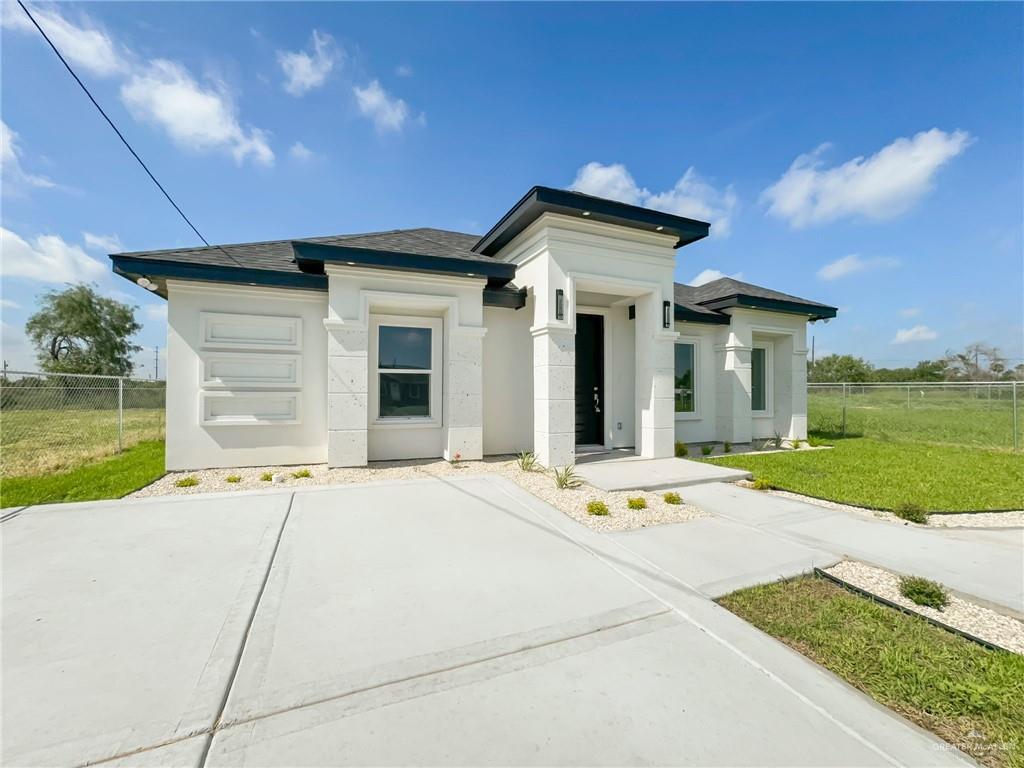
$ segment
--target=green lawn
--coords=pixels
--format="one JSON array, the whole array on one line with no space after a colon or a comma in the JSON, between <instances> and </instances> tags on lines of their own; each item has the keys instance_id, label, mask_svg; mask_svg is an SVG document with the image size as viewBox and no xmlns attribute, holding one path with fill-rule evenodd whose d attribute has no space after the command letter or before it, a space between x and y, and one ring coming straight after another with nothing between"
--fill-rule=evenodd
<instances>
[{"instance_id":1,"label":"green lawn","mask_svg":"<svg viewBox=\"0 0 1024 768\"><path fill-rule=\"evenodd\" d=\"M138 444L120 454L81 466L69 472L6 478L0 479L0 507L8 507L47 503L119 498L152 482L164 474L164 445L162 441L146 441Z\"/></svg>"},{"instance_id":2,"label":"green lawn","mask_svg":"<svg viewBox=\"0 0 1024 768\"><path fill-rule=\"evenodd\" d=\"M116 406L112 409L68 410L20 409L4 410L0 419L0 473L5 477L24 476L47 472L64 471L115 453L118 447L118 420ZM123 416L123 447L128 447L143 441L163 440L164 434L164 412L161 408L125 408Z\"/></svg>"},{"instance_id":3,"label":"green lawn","mask_svg":"<svg viewBox=\"0 0 1024 768\"><path fill-rule=\"evenodd\" d=\"M1008 652L990 650L911 616L850 593L822 578L807 577L755 587L730 594L719 601L724 607L823 666L884 705L962 749L983 764L995 768L1024 768L1024 657Z\"/></svg>"},{"instance_id":4,"label":"green lawn","mask_svg":"<svg viewBox=\"0 0 1024 768\"><path fill-rule=\"evenodd\" d=\"M990 510L1024 509L1024 454L1006 451L906 442L888 442L867 438L835 439L833 450L788 452L747 456L739 455L711 459L717 464L745 469L778 488L834 501L890 510L904 503L916 504L931 512L964 512Z\"/></svg>"}]
</instances>

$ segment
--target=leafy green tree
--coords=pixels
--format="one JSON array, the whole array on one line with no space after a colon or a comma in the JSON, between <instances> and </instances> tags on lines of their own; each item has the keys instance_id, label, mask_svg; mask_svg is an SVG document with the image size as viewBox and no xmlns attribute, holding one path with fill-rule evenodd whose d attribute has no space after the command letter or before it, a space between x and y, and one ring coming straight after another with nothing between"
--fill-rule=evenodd
<instances>
[{"instance_id":1,"label":"leafy green tree","mask_svg":"<svg viewBox=\"0 0 1024 768\"><path fill-rule=\"evenodd\" d=\"M860 358L849 355L843 355L831 354L816 361L809 371L809 380L816 383L821 382L829 383L838 382L864 382L872 379L873 367L870 363Z\"/></svg>"},{"instance_id":2,"label":"leafy green tree","mask_svg":"<svg viewBox=\"0 0 1024 768\"><path fill-rule=\"evenodd\" d=\"M49 291L38 299L39 308L28 320L25 327L26 334L36 348L38 362L42 369L51 372L101 374L125 376L132 374L133 366L131 355L142 348L131 343L131 337L142 328L135 318L135 307L101 296L92 285L77 284L60 291Z\"/></svg>"}]
</instances>

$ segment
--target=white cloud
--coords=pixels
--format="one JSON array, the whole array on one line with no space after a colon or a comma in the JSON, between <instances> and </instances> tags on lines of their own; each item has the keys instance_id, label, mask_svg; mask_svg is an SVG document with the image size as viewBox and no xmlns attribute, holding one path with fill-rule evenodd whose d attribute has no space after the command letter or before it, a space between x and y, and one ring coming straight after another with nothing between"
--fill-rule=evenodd
<instances>
[{"instance_id":1,"label":"white cloud","mask_svg":"<svg viewBox=\"0 0 1024 768\"><path fill-rule=\"evenodd\" d=\"M917 325L907 329L899 329L896 334L891 343L894 344L904 344L916 342L929 341L939 338L937 332L924 325Z\"/></svg>"},{"instance_id":2,"label":"white cloud","mask_svg":"<svg viewBox=\"0 0 1024 768\"><path fill-rule=\"evenodd\" d=\"M900 315L906 318L912 318L918 316L921 312L920 308L916 307L912 307L908 308L900 309Z\"/></svg>"},{"instance_id":3,"label":"white cloud","mask_svg":"<svg viewBox=\"0 0 1024 768\"><path fill-rule=\"evenodd\" d=\"M195 81L183 66L167 60L155 59L145 68L136 72L121 88L121 100L137 120L153 123L163 128L178 146L196 151L227 150L239 165L250 157L260 165L273 165L274 155L268 144L266 132L256 128L243 129L239 123L235 107L225 89L220 86L205 88Z\"/></svg>"},{"instance_id":4,"label":"white cloud","mask_svg":"<svg viewBox=\"0 0 1024 768\"><path fill-rule=\"evenodd\" d=\"M691 286L697 287L716 280L727 277L738 280L742 279L744 273L740 272L730 275L728 275L718 270L712 269L705 269L699 273L687 283Z\"/></svg>"},{"instance_id":5,"label":"white cloud","mask_svg":"<svg viewBox=\"0 0 1024 768\"><path fill-rule=\"evenodd\" d=\"M604 165L597 162L590 162L579 169L571 188L575 190L600 197L658 210L677 215L709 222L711 226L711 237L727 237L730 231L731 218L737 206L738 200L731 186L718 190L699 176L691 166L670 190L656 193L639 186L623 164Z\"/></svg>"},{"instance_id":6,"label":"white cloud","mask_svg":"<svg viewBox=\"0 0 1024 768\"><path fill-rule=\"evenodd\" d=\"M41 282L57 284L92 281L107 274L107 267L86 254L80 246L69 244L57 235L42 235L29 242L7 228L0 228L0 249L3 255L0 272L4 278L18 277Z\"/></svg>"},{"instance_id":7,"label":"white cloud","mask_svg":"<svg viewBox=\"0 0 1024 768\"><path fill-rule=\"evenodd\" d=\"M950 133L934 128L909 138L899 138L869 157L857 157L838 166L826 168L821 156L831 146L825 143L809 154L800 155L777 182L762 193L761 201L766 203L770 214L788 221L792 227L799 228L852 216L882 219L895 217L912 207L932 188L935 175L940 167L965 150L972 140L968 133L958 130Z\"/></svg>"},{"instance_id":8,"label":"white cloud","mask_svg":"<svg viewBox=\"0 0 1024 768\"><path fill-rule=\"evenodd\" d=\"M129 68L127 54L83 12L79 16L80 24L75 24L60 14L55 7L45 8L35 6L30 9L38 23L69 62L95 75L105 77L123 73ZM40 34L23 10L13 2L3 2L3 24L5 28L35 35Z\"/></svg>"},{"instance_id":9,"label":"white cloud","mask_svg":"<svg viewBox=\"0 0 1024 768\"><path fill-rule=\"evenodd\" d=\"M410 111L406 102L400 98L394 97L389 94L382 88L377 80L373 80L364 88L354 86L353 91L361 114L373 121L377 130L382 132L389 131L400 131L408 119Z\"/></svg>"},{"instance_id":10,"label":"white cloud","mask_svg":"<svg viewBox=\"0 0 1024 768\"><path fill-rule=\"evenodd\" d=\"M4 182L3 187L6 192L18 192L22 186L41 188L51 188L56 186L54 182L43 176L28 173L21 167L21 159L22 151L19 145L19 135L0 120L0 173L2 173Z\"/></svg>"},{"instance_id":11,"label":"white cloud","mask_svg":"<svg viewBox=\"0 0 1024 768\"><path fill-rule=\"evenodd\" d=\"M12 300L4 299L0 299L0 309L19 309L20 305L16 302Z\"/></svg>"},{"instance_id":12,"label":"white cloud","mask_svg":"<svg viewBox=\"0 0 1024 768\"><path fill-rule=\"evenodd\" d=\"M286 78L283 86L286 92L297 97L323 85L336 63L341 60L343 53L336 45L332 36L314 29L312 33L312 51L301 50L293 52L281 51L277 53L278 61Z\"/></svg>"},{"instance_id":13,"label":"white cloud","mask_svg":"<svg viewBox=\"0 0 1024 768\"><path fill-rule=\"evenodd\" d=\"M289 149L289 155L294 159L301 162L307 161L313 158L314 152L304 145L301 141L296 141Z\"/></svg>"},{"instance_id":14,"label":"white cloud","mask_svg":"<svg viewBox=\"0 0 1024 768\"><path fill-rule=\"evenodd\" d=\"M83 240L87 248L101 251L105 253L115 253L123 251L123 245L116 234L110 235L99 235L88 232L83 232Z\"/></svg>"},{"instance_id":15,"label":"white cloud","mask_svg":"<svg viewBox=\"0 0 1024 768\"><path fill-rule=\"evenodd\" d=\"M414 71L411 65L403 64L396 67L395 72L397 76L402 77L412 77Z\"/></svg>"},{"instance_id":16,"label":"white cloud","mask_svg":"<svg viewBox=\"0 0 1024 768\"><path fill-rule=\"evenodd\" d=\"M896 267L900 264L898 260L888 257L863 258L857 254L852 254L840 258L822 267L817 273L820 280L833 281L857 273L879 269Z\"/></svg>"}]
</instances>

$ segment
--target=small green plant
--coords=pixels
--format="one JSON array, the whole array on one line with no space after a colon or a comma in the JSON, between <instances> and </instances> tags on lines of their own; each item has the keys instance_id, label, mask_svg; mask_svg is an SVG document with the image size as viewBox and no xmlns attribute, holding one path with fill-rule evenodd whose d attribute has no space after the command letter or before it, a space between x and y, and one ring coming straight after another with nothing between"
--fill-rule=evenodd
<instances>
[{"instance_id":1,"label":"small green plant","mask_svg":"<svg viewBox=\"0 0 1024 768\"><path fill-rule=\"evenodd\" d=\"M528 472L532 472L536 470L537 466L537 460L535 455L533 452L523 451L518 454L516 461L521 471Z\"/></svg>"},{"instance_id":2,"label":"small green plant","mask_svg":"<svg viewBox=\"0 0 1024 768\"><path fill-rule=\"evenodd\" d=\"M771 443L774 448L779 449L783 448L783 439L782 434L776 431L771 439Z\"/></svg>"},{"instance_id":3,"label":"small green plant","mask_svg":"<svg viewBox=\"0 0 1024 768\"><path fill-rule=\"evenodd\" d=\"M240 475L230 475L225 478L225 482L232 483L239 483L242 479Z\"/></svg>"},{"instance_id":4,"label":"small green plant","mask_svg":"<svg viewBox=\"0 0 1024 768\"><path fill-rule=\"evenodd\" d=\"M764 491L770 490L774 487L767 479L760 477L754 479L753 483L753 487L755 490Z\"/></svg>"},{"instance_id":5,"label":"small green plant","mask_svg":"<svg viewBox=\"0 0 1024 768\"><path fill-rule=\"evenodd\" d=\"M824 445L821 439L809 435L807 442L808 446L813 447L819 447Z\"/></svg>"},{"instance_id":6,"label":"small green plant","mask_svg":"<svg viewBox=\"0 0 1024 768\"><path fill-rule=\"evenodd\" d=\"M893 510L893 514L902 519L919 524L927 524L928 520L928 513L918 504L911 502L903 502Z\"/></svg>"},{"instance_id":7,"label":"small green plant","mask_svg":"<svg viewBox=\"0 0 1024 768\"><path fill-rule=\"evenodd\" d=\"M263 472L260 476L260 480L266 482L271 482L273 479L273 473L268 471L269 472Z\"/></svg>"},{"instance_id":8,"label":"small green plant","mask_svg":"<svg viewBox=\"0 0 1024 768\"><path fill-rule=\"evenodd\" d=\"M647 507L647 501L642 497L631 497L627 499L627 505L629 509L637 510L646 509Z\"/></svg>"},{"instance_id":9,"label":"small green plant","mask_svg":"<svg viewBox=\"0 0 1024 768\"><path fill-rule=\"evenodd\" d=\"M594 500L587 503L587 510L588 514L596 516L608 516L610 513L607 505L604 501Z\"/></svg>"},{"instance_id":10,"label":"small green plant","mask_svg":"<svg viewBox=\"0 0 1024 768\"><path fill-rule=\"evenodd\" d=\"M723 444L723 452L726 453L731 453L732 451L732 443L729 441L725 441Z\"/></svg>"},{"instance_id":11,"label":"small green plant","mask_svg":"<svg viewBox=\"0 0 1024 768\"><path fill-rule=\"evenodd\" d=\"M568 465L560 469L556 467L553 471L555 483L556 487L560 489L574 489L583 484L583 480L576 475L573 465Z\"/></svg>"},{"instance_id":12,"label":"small green plant","mask_svg":"<svg viewBox=\"0 0 1024 768\"><path fill-rule=\"evenodd\" d=\"M703 456L710 456L713 451L713 445L701 445L701 452Z\"/></svg>"},{"instance_id":13,"label":"small green plant","mask_svg":"<svg viewBox=\"0 0 1024 768\"><path fill-rule=\"evenodd\" d=\"M947 593L941 584L921 577L901 577L899 588L902 595L916 604L941 610L948 605L949 598Z\"/></svg>"},{"instance_id":14,"label":"small green plant","mask_svg":"<svg viewBox=\"0 0 1024 768\"><path fill-rule=\"evenodd\" d=\"M791 445L793 449L800 449L802 445L803 441L800 439L794 439L791 441Z\"/></svg>"},{"instance_id":15,"label":"small green plant","mask_svg":"<svg viewBox=\"0 0 1024 768\"><path fill-rule=\"evenodd\" d=\"M674 505L678 505L683 503L680 495L676 492L671 491L664 494L663 499L667 504Z\"/></svg>"},{"instance_id":16,"label":"small green plant","mask_svg":"<svg viewBox=\"0 0 1024 768\"><path fill-rule=\"evenodd\" d=\"M459 452L455 452L449 462L453 467L457 467L462 460L461 453Z\"/></svg>"},{"instance_id":17,"label":"small green plant","mask_svg":"<svg viewBox=\"0 0 1024 768\"><path fill-rule=\"evenodd\" d=\"M305 478L311 478L312 474L310 470L306 468L304 468L291 473L291 476L296 479Z\"/></svg>"},{"instance_id":18,"label":"small green plant","mask_svg":"<svg viewBox=\"0 0 1024 768\"><path fill-rule=\"evenodd\" d=\"M180 488L197 486L199 484L199 480L193 476L187 476L177 480L175 483L175 486Z\"/></svg>"},{"instance_id":19,"label":"small green plant","mask_svg":"<svg viewBox=\"0 0 1024 768\"><path fill-rule=\"evenodd\" d=\"M687 456L689 452L686 444L677 440L675 443L675 456L679 458L683 458Z\"/></svg>"}]
</instances>

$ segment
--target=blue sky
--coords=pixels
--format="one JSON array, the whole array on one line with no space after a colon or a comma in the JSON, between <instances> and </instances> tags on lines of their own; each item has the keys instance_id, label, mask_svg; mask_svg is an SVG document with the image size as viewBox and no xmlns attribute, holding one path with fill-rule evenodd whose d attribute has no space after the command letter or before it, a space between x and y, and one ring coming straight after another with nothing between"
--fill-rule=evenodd
<instances>
[{"instance_id":1,"label":"blue sky","mask_svg":"<svg viewBox=\"0 0 1024 768\"><path fill-rule=\"evenodd\" d=\"M888 366L910 364L979 339L999 346L1017 363L1024 357L1022 234L1023 6L1019 4L687 4L669 5L138 3L31 5L93 93L210 242L232 242L427 226L482 233L533 184L571 187L713 221L713 237L679 250L676 280L690 282L711 270L839 306L840 318L814 328L818 353L849 352ZM199 242L133 161L17 7L5 2L2 38L4 358L20 368L33 360L20 332L38 294L75 275L141 307L144 376L152 373L152 347L166 343L162 301L109 272L106 252L190 246Z\"/></svg>"}]
</instances>

